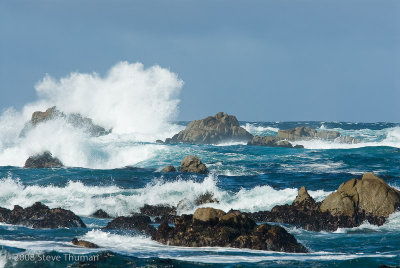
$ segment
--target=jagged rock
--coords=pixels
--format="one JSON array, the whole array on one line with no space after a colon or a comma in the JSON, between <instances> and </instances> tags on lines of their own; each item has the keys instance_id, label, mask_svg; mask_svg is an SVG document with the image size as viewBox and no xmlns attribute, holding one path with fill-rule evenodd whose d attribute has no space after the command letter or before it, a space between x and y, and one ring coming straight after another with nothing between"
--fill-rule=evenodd
<instances>
[{"instance_id":1,"label":"jagged rock","mask_svg":"<svg viewBox=\"0 0 400 268\"><path fill-rule=\"evenodd\" d=\"M207 144L217 144L223 142L229 142L234 141L239 142L243 141L247 142L252 139L253 135L240 126L239 122L235 116L226 114L219 112L218 114L203 119L190 122L186 128L171 138L166 139L165 143L184 143Z\"/></svg>"},{"instance_id":2,"label":"jagged rock","mask_svg":"<svg viewBox=\"0 0 400 268\"><path fill-rule=\"evenodd\" d=\"M93 217L100 218L109 219L107 218L112 218L108 213L101 209L98 210L92 214Z\"/></svg>"},{"instance_id":3,"label":"jagged rock","mask_svg":"<svg viewBox=\"0 0 400 268\"><path fill-rule=\"evenodd\" d=\"M151 234L153 233L155 229L154 227L150 225L151 221L150 217L149 216L141 215L131 215L133 216L125 217L118 217L114 219L110 222L107 225L104 229L120 229L133 230L137 230L142 232L146 234Z\"/></svg>"},{"instance_id":4,"label":"jagged rock","mask_svg":"<svg viewBox=\"0 0 400 268\"><path fill-rule=\"evenodd\" d=\"M78 240L77 238L73 238L71 242L72 242L72 244L80 247L93 248L99 248L99 246L93 243L83 240Z\"/></svg>"},{"instance_id":5,"label":"jagged rock","mask_svg":"<svg viewBox=\"0 0 400 268\"><path fill-rule=\"evenodd\" d=\"M156 143L160 144L164 144L164 141L160 140L156 140Z\"/></svg>"},{"instance_id":6,"label":"jagged rock","mask_svg":"<svg viewBox=\"0 0 400 268\"><path fill-rule=\"evenodd\" d=\"M213 194L207 191L207 192L198 196L195 200L195 205L198 206L203 204L212 203L219 203L219 201L215 198L214 198Z\"/></svg>"},{"instance_id":7,"label":"jagged rock","mask_svg":"<svg viewBox=\"0 0 400 268\"><path fill-rule=\"evenodd\" d=\"M176 215L176 208L174 207L159 205L150 205L146 204L141 208L140 209L140 213L151 217L158 216L172 215Z\"/></svg>"},{"instance_id":8,"label":"jagged rock","mask_svg":"<svg viewBox=\"0 0 400 268\"><path fill-rule=\"evenodd\" d=\"M333 215L346 215L351 217L356 213L358 209L364 210L366 213L376 217L387 217L400 207L400 191L387 185L384 181L376 176L372 173L365 173L361 180L355 179L350 180L340 185L337 191L329 195L322 203L320 208L322 212L328 211Z\"/></svg>"},{"instance_id":9,"label":"jagged rock","mask_svg":"<svg viewBox=\"0 0 400 268\"><path fill-rule=\"evenodd\" d=\"M67 123L71 125L76 128L80 128L85 130L87 132L92 136L101 136L109 134L111 131L93 123L92 119L83 116L77 113L66 114L58 110L56 106L47 109L45 112L37 111L33 113L30 122L26 123L24 129L21 131L20 136L24 136L27 131L32 128L36 127L38 124L49 121L54 119L61 118L65 119Z\"/></svg>"},{"instance_id":10,"label":"jagged rock","mask_svg":"<svg viewBox=\"0 0 400 268\"><path fill-rule=\"evenodd\" d=\"M255 135L251 141L249 141L247 145L255 145L262 146L275 147L294 148L304 148L304 146L300 145L293 146L289 141L284 140L280 140L276 138L267 136L261 136Z\"/></svg>"},{"instance_id":11,"label":"jagged rock","mask_svg":"<svg viewBox=\"0 0 400 268\"><path fill-rule=\"evenodd\" d=\"M0 208L0 221L8 224L28 226L34 228L52 228L50 229L59 228L86 227L80 218L70 211L59 208L51 209L39 202L36 202L30 207L24 209L21 207L16 205L13 210L6 209L4 208Z\"/></svg>"},{"instance_id":12,"label":"jagged rock","mask_svg":"<svg viewBox=\"0 0 400 268\"><path fill-rule=\"evenodd\" d=\"M46 152L32 156L27 159L25 163L24 168L48 168L63 167L63 165L61 161L57 158L53 157L51 153L47 151Z\"/></svg>"},{"instance_id":13,"label":"jagged rock","mask_svg":"<svg viewBox=\"0 0 400 268\"><path fill-rule=\"evenodd\" d=\"M301 188L295 200L292 205L280 205L276 206L270 211L247 213L248 216L257 221L264 222L276 222L289 224L309 230L314 231L335 231L339 228L350 228L359 226L365 221L378 226L384 223L389 215L399 208L399 192L389 186L381 179L375 176L371 173L365 173L362 180L353 179L341 185L338 190L330 195L322 202L316 202L308 193L305 187Z\"/></svg>"},{"instance_id":14,"label":"jagged rock","mask_svg":"<svg viewBox=\"0 0 400 268\"><path fill-rule=\"evenodd\" d=\"M308 252L306 248L296 241L293 235L289 234L284 228L275 225L263 224L259 226L251 219L238 211L234 211L227 213L211 208L200 208L195 211L194 215L183 215L175 219L175 227L171 227L165 222L161 223L156 232L153 233L152 239L164 244L176 246L185 246L192 247L213 246L224 247L247 248L261 250L267 250L291 252Z\"/></svg>"},{"instance_id":15,"label":"jagged rock","mask_svg":"<svg viewBox=\"0 0 400 268\"><path fill-rule=\"evenodd\" d=\"M168 165L170 166L166 166L162 171L163 172L167 172L165 173L172 172L176 172L176 170L174 166Z\"/></svg>"},{"instance_id":16,"label":"jagged rock","mask_svg":"<svg viewBox=\"0 0 400 268\"><path fill-rule=\"evenodd\" d=\"M330 141L334 141L346 143L356 143L360 142L359 140L349 136L341 136L340 132L336 131L330 131L326 130L318 131L309 127L297 127L293 129L279 130L276 138L279 140L297 141L306 140L318 139Z\"/></svg>"},{"instance_id":17,"label":"jagged rock","mask_svg":"<svg viewBox=\"0 0 400 268\"><path fill-rule=\"evenodd\" d=\"M184 158L181 163L181 172L186 172L195 173L204 174L208 173L208 170L206 166L202 163L198 157L190 155Z\"/></svg>"}]
</instances>

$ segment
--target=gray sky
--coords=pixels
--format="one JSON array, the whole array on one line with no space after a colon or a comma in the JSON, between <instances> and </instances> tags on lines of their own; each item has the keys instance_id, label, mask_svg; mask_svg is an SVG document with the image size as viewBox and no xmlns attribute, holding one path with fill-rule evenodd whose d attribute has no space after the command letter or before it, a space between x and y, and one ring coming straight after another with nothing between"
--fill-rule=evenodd
<instances>
[{"instance_id":1,"label":"gray sky","mask_svg":"<svg viewBox=\"0 0 400 268\"><path fill-rule=\"evenodd\" d=\"M141 62L147 67L158 64L178 74L185 83L181 95L180 120L196 119L222 111L237 115L239 120L266 121L324 120L329 121L383 121L400 122L400 1L309 0L251 1L220 0L182 1L147 0L139 1L74 1L43 0L29 1L0 1L0 110L12 106L20 109L25 103L36 99L34 85L47 73L59 79L73 71L104 73L118 61Z\"/></svg>"}]
</instances>

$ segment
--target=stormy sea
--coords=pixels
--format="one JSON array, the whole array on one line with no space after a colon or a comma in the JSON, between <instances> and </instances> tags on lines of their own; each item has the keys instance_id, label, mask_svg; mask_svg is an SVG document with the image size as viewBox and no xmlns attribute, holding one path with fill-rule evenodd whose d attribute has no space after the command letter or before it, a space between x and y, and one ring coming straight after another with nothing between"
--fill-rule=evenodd
<instances>
[{"instance_id":1,"label":"stormy sea","mask_svg":"<svg viewBox=\"0 0 400 268\"><path fill-rule=\"evenodd\" d=\"M177 207L183 201L185 205L177 208L176 215L192 214L200 207L212 207L227 212L232 209L247 212L269 211L276 205L292 204L301 186L306 186L309 194L317 202L322 201L343 183L354 178L360 179L365 172L372 172L396 190L400 190L400 124L383 122L376 123L303 121L299 122L255 122L239 121L241 127L253 135L275 137L279 131L304 126L320 132L327 130L355 138L358 142L346 143L334 140L312 139L293 141L292 144L304 148L290 148L247 145L247 142L226 142L214 144L179 143L161 143L185 128L189 122L173 120L179 112L179 94L183 83L174 73L156 66L146 69L140 64L118 63L106 75L74 73L59 80L47 76L35 86L39 99L19 109L11 108L3 112L0 118L0 207L11 210L16 205L25 208L39 202L49 207L70 210L82 219L86 227L54 228L35 228L26 224L12 224L0 221L0 267L90 267L83 265L92 263L100 267L256 267L260 266L279 267L377 267L382 264L390 266L400 265L400 212L391 213L384 224L379 226L366 221L356 227L338 229L334 231L313 231L289 224L269 222L281 226L307 248L308 253L295 253L227 247L190 247L166 245L153 240L149 235L137 230L103 229L114 218L139 213L144 205ZM46 168L23 168L28 157L48 150L63 163L64 167ZM180 172L181 160L189 155L195 155L205 164L209 172L202 174ZM35 111L43 111L54 106L64 114L36 124L29 123ZM96 248L78 247L71 243L74 237L100 246ZM77 125L68 121L68 114L77 114L90 120ZM197 198L208 193L218 202L198 204ZM102 126L106 131L93 135L85 123ZM112 218L99 218L92 215L100 208ZM176 172L161 172L168 164L177 167ZM160 224L151 217L153 226L157 228ZM204 111L207 116L216 113Z\"/></svg>"}]
</instances>

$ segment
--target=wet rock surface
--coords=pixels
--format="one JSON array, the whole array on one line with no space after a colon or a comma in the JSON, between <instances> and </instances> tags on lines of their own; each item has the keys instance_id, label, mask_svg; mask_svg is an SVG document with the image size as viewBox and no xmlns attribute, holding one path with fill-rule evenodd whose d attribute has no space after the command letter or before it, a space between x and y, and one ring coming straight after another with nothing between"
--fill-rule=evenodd
<instances>
[{"instance_id":1,"label":"wet rock surface","mask_svg":"<svg viewBox=\"0 0 400 268\"><path fill-rule=\"evenodd\" d=\"M27 123L22 131L21 130L20 136L24 136L29 130L35 127L39 124L45 122L56 119L65 119L66 123L72 125L73 127L82 129L89 133L92 136L101 136L109 134L112 130L108 130L98 125L94 124L92 119L85 117L78 113L74 113L66 114L58 110L56 106L47 109L45 112L37 111L32 114L31 120Z\"/></svg>"},{"instance_id":2,"label":"wet rock surface","mask_svg":"<svg viewBox=\"0 0 400 268\"><path fill-rule=\"evenodd\" d=\"M207 168L201 161L198 157L191 155L184 158L181 163L181 170L179 171L184 172L195 173L204 174L208 173L208 169Z\"/></svg>"},{"instance_id":3,"label":"wet rock surface","mask_svg":"<svg viewBox=\"0 0 400 268\"><path fill-rule=\"evenodd\" d=\"M218 114L203 119L190 122L186 128L171 138L166 139L165 143L183 143L206 144L217 144L223 142L247 142L252 139L253 135L240 126L239 122L235 116L219 112Z\"/></svg>"},{"instance_id":4,"label":"wet rock surface","mask_svg":"<svg viewBox=\"0 0 400 268\"><path fill-rule=\"evenodd\" d=\"M356 143L360 142L359 140L349 136L341 136L340 132L336 131L330 131L326 130L318 131L315 129L308 127L297 127L293 129L279 130L276 138L279 140L297 141L306 140L310 140L317 139L329 141L336 141L344 143Z\"/></svg>"},{"instance_id":5,"label":"wet rock surface","mask_svg":"<svg viewBox=\"0 0 400 268\"><path fill-rule=\"evenodd\" d=\"M226 213L221 210L210 208L198 208L193 215L183 215L175 219L175 227L169 226L167 222L161 223L156 232L153 233L152 239L164 244L179 246L197 247L208 246L230 247L291 252L308 252L306 248L296 241L293 235L289 234L285 229L279 226L266 224L258 225L251 219L238 211L233 211Z\"/></svg>"},{"instance_id":6,"label":"wet rock surface","mask_svg":"<svg viewBox=\"0 0 400 268\"><path fill-rule=\"evenodd\" d=\"M95 244L88 241L82 240L78 240L77 238L73 238L71 242L72 242L72 244L79 247L94 248L99 248L99 246Z\"/></svg>"},{"instance_id":7,"label":"wet rock surface","mask_svg":"<svg viewBox=\"0 0 400 268\"><path fill-rule=\"evenodd\" d=\"M111 218L112 218L108 213L101 209L98 210L92 214L93 217L106 219Z\"/></svg>"},{"instance_id":8,"label":"wet rock surface","mask_svg":"<svg viewBox=\"0 0 400 268\"><path fill-rule=\"evenodd\" d=\"M151 221L150 217L145 215L131 215L133 216L125 217L121 216L114 219L110 222L107 225L104 229L115 229L136 230L150 235L155 231L154 227L150 225Z\"/></svg>"},{"instance_id":9,"label":"wet rock surface","mask_svg":"<svg viewBox=\"0 0 400 268\"><path fill-rule=\"evenodd\" d=\"M263 146L274 147L293 148L303 148L305 147L301 145L297 145L293 146L289 141L285 140L280 140L274 137L265 136L261 136L255 135L251 141L249 141L247 145L254 145Z\"/></svg>"},{"instance_id":10,"label":"wet rock surface","mask_svg":"<svg viewBox=\"0 0 400 268\"><path fill-rule=\"evenodd\" d=\"M21 225L34 228L59 228L86 227L82 220L72 212L68 210L57 208L51 209L39 202L37 202L30 207L24 208L15 205L13 210L6 209L4 208L0 208L0 221L9 224L17 225Z\"/></svg>"},{"instance_id":11,"label":"wet rock surface","mask_svg":"<svg viewBox=\"0 0 400 268\"><path fill-rule=\"evenodd\" d=\"M175 167L170 165L169 165L165 167L161 172L167 173L170 172L175 172L177 171Z\"/></svg>"},{"instance_id":12,"label":"wet rock surface","mask_svg":"<svg viewBox=\"0 0 400 268\"><path fill-rule=\"evenodd\" d=\"M63 167L63 163L57 158L52 156L51 152L46 151L46 152L29 157L26 161L24 165L24 168L52 168Z\"/></svg>"},{"instance_id":13,"label":"wet rock surface","mask_svg":"<svg viewBox=\"0 0 400 268\"><path fill-rule=\"evenodd\" d=\"M251 213L245 213L251 218L259 222L274 222L290 224L307 230L316 231L335 231L339 228L349 228L356 227L367 221L372 224L377 225L382 225L390 214L389 211L394 212L398 206L397 191L372 174L368 173L364 175L362 180L353 179L341 185L338 190L329 196L322 202L316 202L308 193L306 188L302 187L292 205L283 205L275 206L271 211L267 211ZM349 194L356 190L349 185L357 185L366 192L357 195L357 202L351 198L356 196ZM378 181L370 182L361 182L364 180L370 180L370 179ZM363 198L368 198L364 202L360 202ZM367 187L362 183L368 183Z\"/></svg>"}]
</instances>

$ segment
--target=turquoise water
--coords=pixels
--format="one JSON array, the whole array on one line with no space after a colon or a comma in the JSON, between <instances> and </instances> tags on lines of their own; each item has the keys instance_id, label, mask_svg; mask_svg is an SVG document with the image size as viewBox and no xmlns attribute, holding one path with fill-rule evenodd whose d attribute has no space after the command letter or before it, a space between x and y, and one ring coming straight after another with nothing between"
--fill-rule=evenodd
<instances>
[{"instance_id":1,"label":"turquoise water","mask_svg":"<svg viewBox=\"0 0 400 268\"><path fill-rule=\"evenodd\" d=\"M39 200L51 208L60 206L81 216L88 228L80 228L49 230L36 230L24 227L0 224L0 267L64 267L77 261L64 259L65 254L76 256L95 256L103 251L112 252L113 256L102 261L103 267L154 265L158 266L207 267L265 266L278 267L376 267L380 264L400 265L400 212L392 214L387 223L379 227L366 223L357 228L341 229L335 232L311 232L287 225L283 226L312 252L307 254L296 254L225 248L194 248L172 247L159 244L140 234L133 232L100 230L109 221L89 217L93 212L100 208L114 216L128 215L139 210L144 204L160 204L176 206L179 201L187 198L189 205L200 194L211 191L220 202L211 206L225 210L234 209L251 212L271 209L274 205L290 204L296 196L299 188L304 185L316 200L322 200L343 182L351 178L359 177L365 172L374 172L392 186L400 190L400 128L398 124L385 123L279 122L240 122L250 133L262 135L275 135L278 130L300 126L309 126L319 129L337 130L346 135L352 135L362 140L360 144L343 144L316 140L297 143L304 145L305 149L274 148L251 146L236 143L216 145L162 145L148 140L144 142L135 137L112 135L96 138L78 138L81 154L76 154L74 146L67 144L59 148L57 156L67 165L76 167L31 170L21 168L27 156L21 150L26 140L3 141L0 151L0 207L12 208L16 204L26 207ZM159 171L166 165L179 166L181 159L188 154L198 155L211 171L208 176L174 173L163 174ZM70 241L74 236L100 245L101 249L92 250L73 247ZM62 257L60 261L40 261L43 256ZM193 204L179 213L191 213L197 208ZM187 122L178 122L174 129L182 129ZM33 256L33 260L16 260L26 255Z\"/></svg>"}]
</instances>

